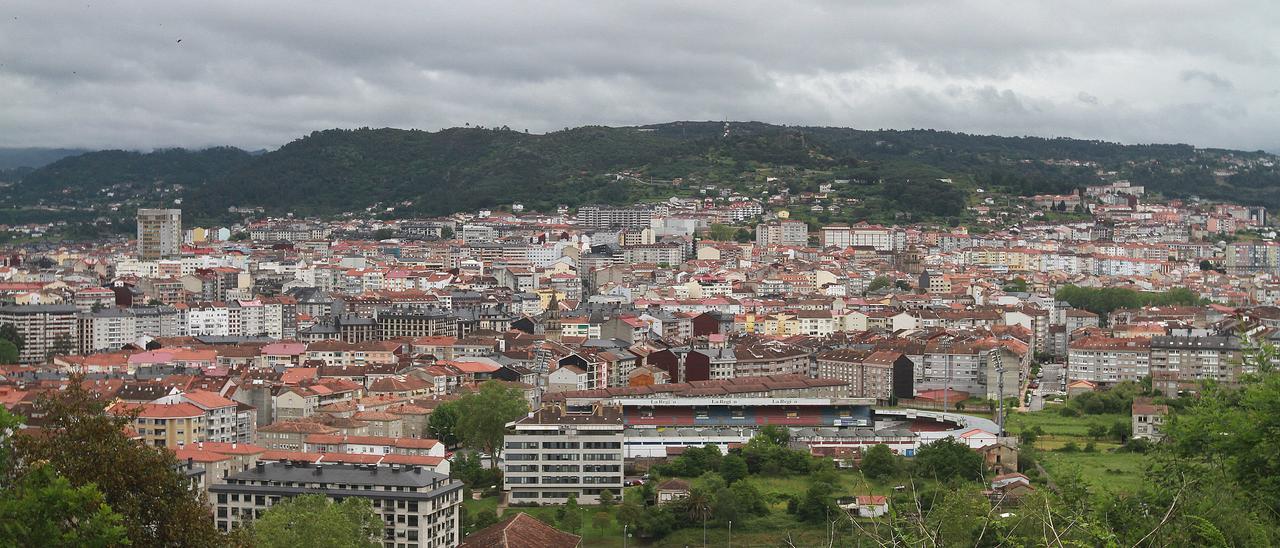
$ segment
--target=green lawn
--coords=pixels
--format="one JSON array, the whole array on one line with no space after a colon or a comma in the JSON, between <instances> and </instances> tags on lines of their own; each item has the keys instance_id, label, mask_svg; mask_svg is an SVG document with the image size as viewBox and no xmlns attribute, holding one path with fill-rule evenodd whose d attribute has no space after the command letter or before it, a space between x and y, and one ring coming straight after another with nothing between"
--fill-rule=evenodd
<instances>
[{"instance_id":1,"label":"green lawn","mask_svg":"<svg viewBox=\"0 0 1280 548\"><path fill-rule=\"evenodd\" d=\"M495 512L499 501L499 497L486 497L478 500L472 499L463 500L463 503L468 515L473 516L480 512L487 510Z\"/></svg>"},{"instance_id":2,"label":"green lawn","mask_svg":"<svg viewBox=\"0 0 1280 548\"><path fill-rule=\"evenodd\" d=\"M1144 467L1147 461L1145 454L1109 452L1101 450L1095 453L1075 452L1070 453L1058 452L1041 452L1041 464L1051 476L1060 471L1064 471L1078 466L1082 477L1093 489L1115 493L1134 493L1140 488L1143 482Z\"/></svg>"},{"instance_id":3,"label":"green lawn","mask_svg":"<svg viewBox=\"0 0 1280 548\"><path fill-rule=\"evenodd\" d=\"M1098 424L1108 428L1119 420L1128 421L1131 417L1121 414L1083 415L1075 417L1065 417L1061 415L1054 409L1029 413L1014 413L1009 416L1006 425L1007 430L1016 435L1024 430L1039 426L1045 433L1047 438L1080 438L1076 441L1086 441L1087 432L1091 425Z\"/></svg>"}]
</instances>

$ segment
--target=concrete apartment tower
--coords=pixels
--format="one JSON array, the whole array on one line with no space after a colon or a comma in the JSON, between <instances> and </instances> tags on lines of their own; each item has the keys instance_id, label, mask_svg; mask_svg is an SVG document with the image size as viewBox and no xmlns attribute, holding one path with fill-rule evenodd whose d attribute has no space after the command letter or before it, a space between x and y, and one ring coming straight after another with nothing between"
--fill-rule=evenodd
<instances>
[{"instance_id":1,"label":"concrete apartment tower","mask_svg":"<svg viewBox=\"0 0 1280 548\"><path fill-rule=\"evenodd\" d=\"M178 257L180 253L180 247L183 241L182 236L181 209L138 209L137 214L137 227L138 255L140 260L153 260Z\"/></svg>"}]
</instances>

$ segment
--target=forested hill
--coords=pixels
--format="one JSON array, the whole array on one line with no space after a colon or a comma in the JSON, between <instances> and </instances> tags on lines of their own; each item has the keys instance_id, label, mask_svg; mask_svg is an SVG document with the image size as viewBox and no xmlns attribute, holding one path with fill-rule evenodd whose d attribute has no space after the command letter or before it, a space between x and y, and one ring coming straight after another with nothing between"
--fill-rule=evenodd
<instances>
[{"instance_id":1,"label":"forested hill","mask_svg":"<svg viewBox=\"0 0 1280 548\"><path fill-rule=\"evenodd\" d=\"M815 190L823 183L850 180L833 193L858 200L858 207L844 209L840 215L875 218L904 213L911 218L956 218L978 188L1021 195L1066 192L1107 179L1124 178L1170 197L1198 196L1280 207L1280 174L1272 156L1263 153L1199 149L1185 145L1125 145L1089 140L978 136L932 130L868 131L843 128L778 126L761 123L679 122L640 127L588 126L544 134L530 134L502 128L455 128L434 132L392 129L329 130L316 132L260 156L229 147L194 151L174 149L145 153L102 151L66 158L28 173L0 193L15 208L117 208L180 203L193 218L217 218L231 206L261 206L273 212L332 214L370 207L397 215L431 215L521 202L534 210L596 202L618 203L699 192L707 184L744 191Z\"/></svg>"}]
</instances>

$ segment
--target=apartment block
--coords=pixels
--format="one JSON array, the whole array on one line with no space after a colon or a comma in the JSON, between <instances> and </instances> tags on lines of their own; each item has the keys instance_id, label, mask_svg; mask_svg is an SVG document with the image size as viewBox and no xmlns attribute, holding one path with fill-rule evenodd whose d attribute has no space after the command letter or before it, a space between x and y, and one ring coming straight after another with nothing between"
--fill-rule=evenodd
<instances>
[{"instance_id":1,"label":"apartment block","mask_svg":"<svg viewBox=\"0 0 1280 548\"><path fill-rule=\"evenodd\" d=\"M178 257L183 240L181 218L181 209L140 209L136 212L138 256L141 260L154 260Z\"/></svg>"},{"instance_id":2,"label":"apartment block","mask_svg":"<svg viewBox=\"0 0 1280 548\"><path fill-rule=\"evenodd\" d=\"M1200 381L1211 380L1226 384L1235 384L1245 371L1241 364L1242 346L1239 338L1232 336L1158 336L1151 339L1150 369L1153 388L1168 396L1176 396L1180 393L1197 391Z\"/></svg>"},{"instance_id":3,"label":"apartment block","mask_svg":"<svg viewBox=\"0 0 1280 548\"><path fill-rule=\"evenodd\" d=\"M335 500L356 498L368 500L384 521L383 545L388 548L429 548L457 546L460 542L460 509L463 483L419 466L390 466L288 462L267 463L259 461L253 468L227 477L225 483L210 486L209 491L215 502L215 519L218 530L227 532L258 517L273 505L290 497L305 494L319 494Z\"/></svg>"},{"instance_id":4,"label":"apartment block","mask_svg":"<svg viewBox=\"0 0 1280 548\"><path fill-rule=\"evenodd\" d=\"M0 325L13 324L25 343L19 354L19 364L35 364L45 362L50 353L57 352L68 354L76 354L80 346L77 316L78 308L74 305L22 305L0 306Z\"/></svg>"},{"instance_id":5,"label":"apartment block","mask_svg":"<svg viewBox=\"0 0 1280 548\"><path fill-rule=\"evenodd\" d=\"M598 406L588 411L572 411L562 407L546 407L508 425L511 430L504 439L505 489L511 503L564 504L571 495L581 504L597 504L601 493L607 490L620 498L623 485L623 420L621 408Z\"/></svg>"},{"instance_id":6,"label":"apartment block","mask_svg":"<svg viewBox=\"0 0 1280 548\"><path fill-rule=\"evenodd\" d=\"M1068 377L1069 381L1086 380L1101 386L1107 386L1126 381L1138 381L1149 374L1151 340L1143 338L1120 338L1096 336L1078 339L1068 344Z\"/></svg>"}]
</instances>

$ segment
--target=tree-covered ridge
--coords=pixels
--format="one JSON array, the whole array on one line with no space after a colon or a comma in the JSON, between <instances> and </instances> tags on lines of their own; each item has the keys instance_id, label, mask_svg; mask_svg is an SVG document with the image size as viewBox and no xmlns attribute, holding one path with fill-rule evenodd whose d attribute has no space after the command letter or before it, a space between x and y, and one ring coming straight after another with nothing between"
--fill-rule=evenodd
<instances>
[{"instance_id":1,"label":"tree-covered ridge","mask_svg":"<svg viewBox=\"0 0 1280 548\"><path fill-rule=\"evenodd\" d=\"M857 130L844 128L779 126L756 122L678 122L640 127L587 126L537 135L503 128L454 128L433 132L384 128L318 131L258 157L237 149L163 150L150 153L103 151L67 158L21 176L21 181L0 192L12 204L23 206L83 207L167 205L178 199L194 215L218 215L230 206L260 206L277 213L332 214L371 207L396 215L433 215L520 202L533 209L548 210L559 204L618 203L695 194L706 184L748 192L817 192L822 184L846 180L829 194L848 203L829 219L910 220L959 217L978 188L1018 195L1068 192L1112 178L1126 178L1170 197L1202 196L1280 207L1280 175L1270 154L1199 149L1186 145L1127 145L1089 140L983 136L931 130Z\"/></svg>"},{"instance_id":2,"label":"tree-covered ridge","mask_svg":"<svg viewBox=\"0 0 1280 548\"><path fill-rule=\"evenodd\" d=\"M134 151L112 150L91 152L62 159L27 174L12 190L12 196L17 203L27 203L42 199L55 203L73 203L84 200L108 200L115 196L104 196L105 192L115 191L120 197L140 192L154 192L158 187L175 185L196 186L222 181L232 172L248 164L251 157L247 152L231 147L219 147L195 151L180 149L169 149L143 153Z\"/></svg>"}]
</instances>

